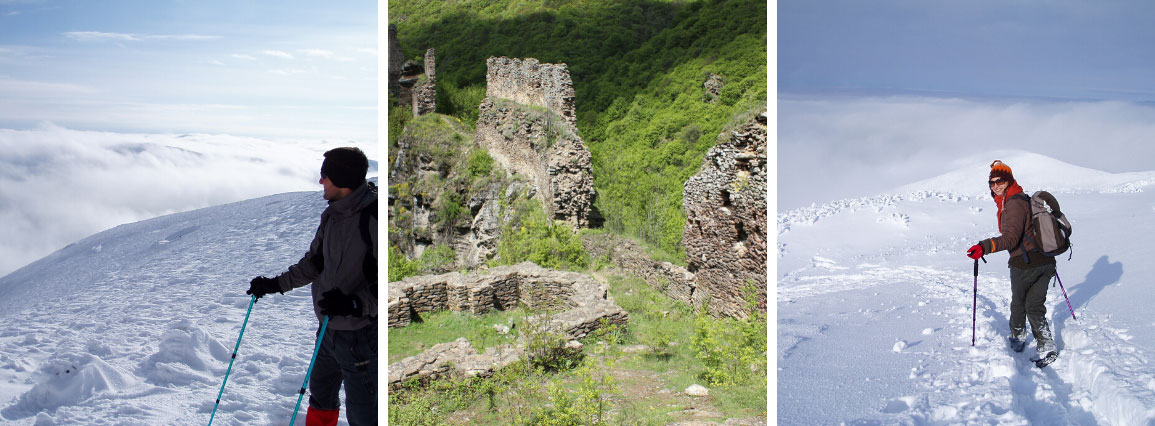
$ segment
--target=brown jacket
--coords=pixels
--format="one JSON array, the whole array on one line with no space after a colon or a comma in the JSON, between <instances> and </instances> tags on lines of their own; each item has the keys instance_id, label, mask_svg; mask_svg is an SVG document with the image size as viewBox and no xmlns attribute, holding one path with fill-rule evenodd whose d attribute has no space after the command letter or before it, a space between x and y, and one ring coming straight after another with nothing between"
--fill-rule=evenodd
<instances>
[{"instance_id":1,"label":"brown jacket","mask_svg":"<svg viewBox=\"0 0 1155 426\"><path fill-rule=\"evenodd\" d=\"M984 241L980 242L986 254L1005 250L1009 251L1010 258L1007 264L1011 267L1022 269L1051 264L1056 264L1054 258L1043 255L1038 251L1036 243L1032 240L1024 237L1029 224L1030 218L1030 204L1025 197L1011 196L1004 203L1000 226L1001 235Z\"/></svg>"}]
</instances>

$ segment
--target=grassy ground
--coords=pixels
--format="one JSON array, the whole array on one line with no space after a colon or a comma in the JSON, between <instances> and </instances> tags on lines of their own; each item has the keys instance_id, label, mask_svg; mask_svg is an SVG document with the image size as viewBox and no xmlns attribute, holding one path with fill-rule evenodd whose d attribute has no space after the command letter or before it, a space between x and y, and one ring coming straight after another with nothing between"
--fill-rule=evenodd
<instances>
[{"instance_id":1,"label":"grassy ground","mask_svg":"<svg viewBox=\"0 0 1155 426\"><path fill-rule=\"evenodd\" d=\"M439 343L451 342L460 337L464 337L481 353L486 348L502 344L515 342L517 337L517 327L513 328L509 334L500 334L493 325L508 325L510 318L517 322L527 314L526 310L520 309L505 311L493 311L479 316L466 312L442 311L423 314L421 322L415 322L408 326L389 329L389 362L393 363L422 352Z\"/></svg>"},{"instance_id":2,"label":"grassy ground","mask_svg":"<svg viewBox=\"0 0 1155 426\"><path fill-rule=\"evenodd\" d=\"M610 330L583 339L585 357L576 368L558 372L536 370L522 362L498 372L492 379L445 380L426 389L413 389L390 395L390 424L403 425L449 424L494 425L568 425L572 424L663 425L680 420L722 421L728 418L766 418L766 383L764 366L760 376L739 385L710 386L700 377L705 368L691 344L698 317L691 307L666 297L639 279L610 270L595 273L595 277L609 284L612 298L630 313L629 326L623 330ZM476 346L489 346L515 340L496 333L491 325L526 316L524 311L491 313L479 318L465 314L445 312L427 315L425 322L389 331L390 362L415 354L435 344L465 336ZM682 392L693 383L709 387L709 396L691 398Z\"/></svg>"}]
</instances>

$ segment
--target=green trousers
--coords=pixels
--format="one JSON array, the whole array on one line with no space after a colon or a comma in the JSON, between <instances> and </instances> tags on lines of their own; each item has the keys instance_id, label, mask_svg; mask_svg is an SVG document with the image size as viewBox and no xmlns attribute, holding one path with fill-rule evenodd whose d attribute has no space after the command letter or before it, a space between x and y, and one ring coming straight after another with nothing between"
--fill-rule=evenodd
<instances>
[{"instance_id":1,"label":"green trousers","mask_svg":"<svg viewBox=\"0 0 1155 426\"><path fill-rule=\"evenodd\" d=\"M1056 350L1051 331L1046 316L1046 302L1049 282L1055 274L1055 264L1048 264L1024 269L1010 267L1012 293L1009 322L1012 340L1026 340L1026 322L1029 320L1039 356Z\"/></svg>"}]
</instances>

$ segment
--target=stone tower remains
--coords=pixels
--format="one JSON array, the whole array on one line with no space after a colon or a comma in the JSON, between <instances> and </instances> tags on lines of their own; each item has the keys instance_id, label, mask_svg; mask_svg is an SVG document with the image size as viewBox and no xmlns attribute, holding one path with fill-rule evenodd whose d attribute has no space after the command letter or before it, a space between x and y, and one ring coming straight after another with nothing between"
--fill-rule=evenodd
<instances>
[{"instance_id":1,"label":"stone tower remains","mask_svg":"<svg viewBox=\"0 0 1155 426\"><path fill-rule=\"evenodd\" d=\"M542 201L553 219L565 221L576 228L587 227L594 197L591 156L584 142L577 134L573 84L565 64L543 64L534 59L516 59L495 57L487 59L487 86L486 97L481 104L474 142L488 150L489 154L509 172L526 177L534 189L534 197Z\"/></svg>"},{"instance_id":2,"label":"stone tower remains","mask_svg":"<svg viewBox=\"0 0 1155 426\"><path fill-rule=\"evenodd\" d=\"M434 112L436 101L436 79L435 70L434 49L431 48L426 51L424 58L424 78L419 80L414 88L413 101L413 113L414 117Z\"/></svg>"}]
</instances>

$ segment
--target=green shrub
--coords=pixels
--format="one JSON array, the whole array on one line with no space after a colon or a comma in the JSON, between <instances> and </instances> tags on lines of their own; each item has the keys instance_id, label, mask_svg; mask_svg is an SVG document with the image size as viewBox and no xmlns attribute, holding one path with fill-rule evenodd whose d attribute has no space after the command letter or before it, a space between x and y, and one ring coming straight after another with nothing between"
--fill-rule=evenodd
<instances>
[{"instance_id":1,"label":"green shrub","mask_svg":"<svg viewBox=\"0 0 1155 426\"><path fill-rule=\"evenodd\" d=\"M467 169L469 176L473 179L488 176L494 168L495 161L488 153L485 149L478 148L471 151L467 159Z\"/></svg>"},{"instance_id":2,"label":"green shrub","mask_svg":"<svg viewBox=\"0 0 1155 426\"><path fill-rule=\"evenodd\" d=\"M496 265L510 265L526 261L530 261L542 267L551 269L584 270L589 264L589 257L581 243L581 239L568 224L549 219L537 200L527 199L516 202L514 217L505 227L497 248L497 258L492 263Z\"/></svg>"},{"instance_id":3,"label":"green shrub","mask_svg":"<svg viewBox=\"0 0 1155 426\"><path fill-rule=\"evenodd\" d=\"M468 211L463 203L461 194L448 190L443 193L438 202L437 213L437 222L449 226L454 224Z\"/></svg>"},{"instance_id":4,"label":"green shrub","mask_svg":"<svg viewBox=\"0 0 1155 426\"><path fill-rule=\"evenodd\" d=\"M714 318L704 312L700 312L695 322L695 333L692 339L692 345L705 369L700 375L702 379L713 385L743 384L766 379L767 323L765 313L757 308L756 291L749 284L744 290L747 302L748 317L743 319L729 317L723 318Z\"/></svg>"},{"instance_id":5,"label":"green shrub","mask_svg":"<svg viewBox=\"0 0 1155 426\"><path fill-rule=\"evenodd\" d=\"M571 369L578 365L583 357L581 350L573 350L566 347L567 339L562 335L556 332L548 330L546 326L547 322L540 317L523 319L520 324L519 336L525 340L526 347L524 355L531 367L549 372L562 371Z\"/></svg>"},{"instance_id":6,"label":"green shrub","mask_svg":"<svg viewBox=\"0 0 1155 426\"><path fill-rule=\"evenodd\" d=\"M387 266L388 272L389 282L398 281L406 277L416 275L420 269L419 262L411 261L404 256L398 248L391 245L388 248L388 262Z\"/></svg>"},{"instance_id":7,"label":"green shrub","mask_svg":"<svg viewBox=\"0 0 1155 426\"><path fill-rule=\"evenodd\" d=\"M613 376L607 373L604 368L599 368L599 374L594 373L594 365L588 363L576 371L577 387L572 391L566 389L557 379L549 384L549 404L535 408L526 426L594 426L609 425L610 418L609 411L610 407L609 394L618 391Z\"/></svg>"}]
</instances>

